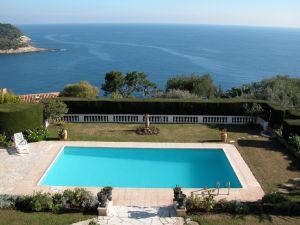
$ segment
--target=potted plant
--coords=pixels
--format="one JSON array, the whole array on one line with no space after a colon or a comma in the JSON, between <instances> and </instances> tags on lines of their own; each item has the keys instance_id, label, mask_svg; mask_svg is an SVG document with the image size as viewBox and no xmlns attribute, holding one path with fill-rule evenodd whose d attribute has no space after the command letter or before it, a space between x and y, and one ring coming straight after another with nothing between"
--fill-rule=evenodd
<instances>
[{"instance_id":1,"label":"potted plant","mask_svg":"<svg viewBox=\"0 0 300 225\"><path fill-rule=\"evenodd\" d=\"M113 188L109 186L108 186L106 187L105 187L101 190L104 190L102 191L106 193L108 201L112 201L112 190Z\"/></svg>"},{"instance_id":2,"label":"potted plant","mask_svg":"<svg viewBox=\"0 0 300 225\"><path fill-rule=\"evenodd\" d=\"M186 215L186 203L187 199L185 194L181 193L179 193L177 197L177 205L175 209L176 211L176 215L179 217L185 217Z\"/></svg>"},{"instance_id":3,"label":"potted plant","mask_svg":"<svg viewBox=\"0 0 300 225\"><path fill-rule=\"evenodd\" d=\"M60 128L58 132L58 137L59 135L60 140L65 140L66 141L68 137L68 133L66 128L65 127L61 127L63 128Z\"/></svg>"},{"instance_id":4,"label":"potted plant","mask_svg":"<svg viewBox=\"0 0 300 225\"><path fill-rule=\"evenodd\" d=\"M223 129L220 135L222 143L223 142L227 142L228 134L227 133L227 129Z\"/></svg>"},{"instance_id":5,"label":"potted plant","mask_svg":"<svg viewBox=\"0 0 300 225\"><path fill-rule=\"evenodd\" d=\"M111 203L112 205L111 199L112 201L112 187L103 187L100 192L97 193L97 197L99 202L99 205L97 209L99 217L100 216L107 216L108 214L108 208Z\"/></svg>"},{"instance_id":6,"label":"potted plant","mask_svg":"<svg viewBox=\"0 0 300 225\"><path fill-rule=\"evenodd\" d=\"M177 184L175 188L173 188L174 195L174 199L172 200L177 201L178 195L181 194L182 194L182 192L181 187L178 187Z\"/></svg>"}]
</instances>

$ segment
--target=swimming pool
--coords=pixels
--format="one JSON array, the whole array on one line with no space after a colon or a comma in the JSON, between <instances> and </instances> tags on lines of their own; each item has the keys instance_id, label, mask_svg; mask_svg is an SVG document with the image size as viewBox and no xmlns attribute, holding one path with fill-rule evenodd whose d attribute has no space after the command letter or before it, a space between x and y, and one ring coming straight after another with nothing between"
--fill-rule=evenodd
<instances>
[{"instance_id":1,"label":"swimming pool","mask_svg":"<svg viewBox=\"0 0 300 225\"><path fill-rule=\"evenodd\" d=\"M65 186L92 187L111 186L116 187L139 188L171 188L177 185L186 188L201 188L205 187L210 188L216 187L216 183L220 181L221 187L225 187L229 180L232 188L241 188L242 186L222 149L199 149L177 148L127 148L71 147L64 147L38 183L43 186Z\"/></svg>"}]
</instances>

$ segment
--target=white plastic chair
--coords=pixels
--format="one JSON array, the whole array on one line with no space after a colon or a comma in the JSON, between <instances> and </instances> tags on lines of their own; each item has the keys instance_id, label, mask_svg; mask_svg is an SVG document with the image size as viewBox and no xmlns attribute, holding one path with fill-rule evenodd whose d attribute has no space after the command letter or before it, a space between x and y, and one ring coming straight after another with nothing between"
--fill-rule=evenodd
<instances>
[{"instance_id":1,"label":"white plastic chair","mask_svg":"<svg viewBox=\"0 0 300 225\"><path fill-rule=\"evenodd\" d=\"M28 154L29 152L29 146L22 133L21 132L19 133L14 134L14 142L16 147L17 153L22 154Z\"/></svg>"}]
</instances>

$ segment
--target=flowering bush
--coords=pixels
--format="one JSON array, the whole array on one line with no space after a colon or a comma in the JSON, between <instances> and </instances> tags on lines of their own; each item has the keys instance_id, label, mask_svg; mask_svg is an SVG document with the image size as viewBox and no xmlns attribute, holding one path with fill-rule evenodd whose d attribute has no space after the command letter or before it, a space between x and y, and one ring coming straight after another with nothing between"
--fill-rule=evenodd
<instances>
[{"instance_id":1,"label":"flowering bush","mask_svg":"<svg viewBox=\"0 0 300 225\"><path fill-rule=\"evenodd\" d=\"M38 142L43 140L47 137L48 131L46 128L42 127L40 127L33 129L29 129L24 132L24 136L27 141L30 142Z\"/></svg>"}]
</instances>

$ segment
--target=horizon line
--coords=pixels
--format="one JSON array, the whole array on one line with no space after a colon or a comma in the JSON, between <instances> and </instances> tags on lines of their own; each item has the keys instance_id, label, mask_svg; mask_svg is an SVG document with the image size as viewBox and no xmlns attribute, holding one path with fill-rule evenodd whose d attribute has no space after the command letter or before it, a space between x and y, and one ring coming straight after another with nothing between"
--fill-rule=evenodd
<instances>
[{"instance_id":1,"label":"horizon line","mask_svg":"<svg viewBox=\"0 0 300 225\"><path fill-rule=\"evenodd\" d=\"M237 24L229 24L201 23L170 23L150 22L67 22L65 23L12 23L10 24L21 25L177 25L198 26L214 26L235 27L264 28L273 28L292 29L300 29L300 26L283 26L263 25L257 25Z\"/></svg>"}]
</instances>

